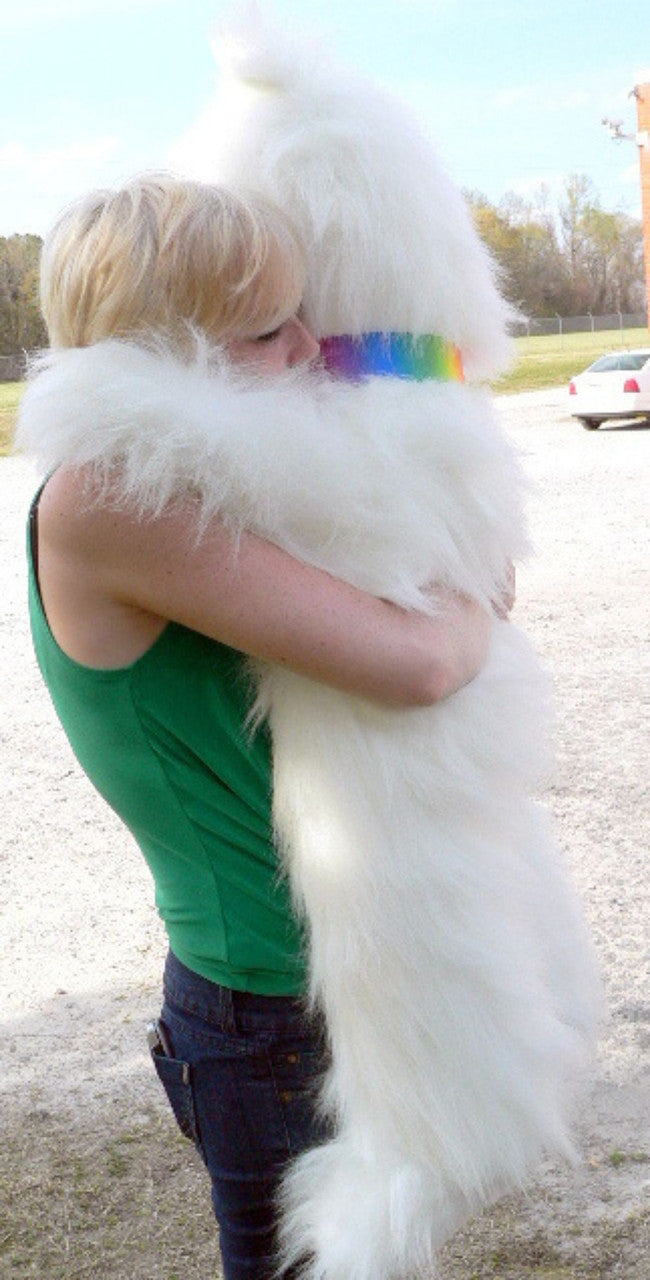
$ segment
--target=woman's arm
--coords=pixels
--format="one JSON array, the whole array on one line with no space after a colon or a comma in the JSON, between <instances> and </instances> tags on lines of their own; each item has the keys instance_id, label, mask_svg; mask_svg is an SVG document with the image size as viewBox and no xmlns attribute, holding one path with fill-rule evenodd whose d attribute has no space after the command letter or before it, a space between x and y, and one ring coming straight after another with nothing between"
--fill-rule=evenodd
<instances>
[{"instance_id":1,"label":"woman's arm","mask_svg":"<svg viewBox=\"0 0 650 1280\"><path fill-rule=\"evenodd\" d=\"M299 561L269 542L245 532L236 542L222 523L213 520L197 544L196 513L191 502L144 521L131 512L84 502L80 473L69 470L55 473L41 497L39 521L41 591L50 624L59 643L76 660L92 666L120 666L136 659L170 619L251 655L288 668L334 687L393 706L430 705L450 695L477 675L485 659L491 626L490 617L474 602L448 592L440 593L441 611L434 619L407 611L357 589Z\"/></svg>"}]
</instances>

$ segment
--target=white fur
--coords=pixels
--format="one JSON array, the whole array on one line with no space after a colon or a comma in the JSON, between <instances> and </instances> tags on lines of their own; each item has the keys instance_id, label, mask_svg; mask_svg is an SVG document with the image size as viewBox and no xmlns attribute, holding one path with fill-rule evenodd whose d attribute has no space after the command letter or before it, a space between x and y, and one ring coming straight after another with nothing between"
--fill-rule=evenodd
<instances>
[{"instance_id":1,"label":"white fur","mask_svg":"<svg viewBox=\"0 0 650 1280\"><path fill-rule=\"evenodd\" d=\"M570 1152L571 1085L593 1037L598 986L581 916L545 815L530 799L546 768L545 682L525 637L511 623L495 622L488 661L472 684L433 709L390 711L274 668L260 672L258 710L270 719L274 746L274 814L282 854L309 931L312 995L325 1011L334 1056L322 1103L336 1123L336 1138L296 1161L283 1189L286 1257L304 1258L310 1280L393 1280L425 1267L446 1237L475 1210L534 1170L543 1152ZM194 359L183 366L167 354L114 343L48 357L23 400L21 438L50 468L62 461L122 463L124 496L148 513L189 485L202 496L202 512L256 530L299 556L365 589L413 608L430 608L423 587L436 578L488 602L500 593L508 562L526 551L521 470L493 421L488 396L465 385L376 378L354 387L290 372L268 385L243 382L197 340ZM211 148L215 129L233 143L213 164L214 175L260 188L292 212L307 243L310 266L306 316L319 334L394 328L438 333L461 346L468 373L485 374L504 358L507 309L494 286L491 267L459 198L415 127L382 93L262 27L231 39L230 86L220 107L205 118Z\"/></svg>"},{"instance_id":2,"label":"white fur","mask_svg":"<svg viewBox=\"0 0 650 1280\"><path fill-rule=\"evenodd\" d=\"M496 622L487 667L471 685L435 708L397 712L354 699L284 671L269 669L260 677L260 704L269 714L274 740L275 818L295 897L310 927L312 995L325 1009L334 1055L323 1103L338 1122L336 1140L297 1162L286 1184L285 1240L289 1254L316 1253L310 1274L332 1280L367 1280L407 1274L425 1261L467 1214L533 1169L544 1149L567 1152L567 1092L591 1032L595 983L583 927L543 813L527 799L545 767L539 717L544 683L526 640L512 624ZM237 527L245 525L343 578L405 604L426 607L422 586L437 577L487 600L497 592L506 561L524 547L518 464L493 424L484 395L456 385L410 384L375 378L360 388L287 373L268 385L241 381L198 340L192 363L116 341L44 358L23 401L19 441L39 454L45 471L65 461L123 468L123 496L147 514L189 486L201 494L204 520L217 513Z\"/></svg>"},{"instance_id":3,"label":"white fur","mask_svg":"<svg viewBox=\"0 0 650 1280\"><path fill-rule=\"evenodd\" d=\"M274 738L276 819L295 889L311 924L312 990L325 1008L335 1056L326 1099L340 1126L337 1141L298 1161L285 1186L285 1236L290 1257L313 1253L310 1275L328 1280L375 1280L408 1274L430 1260L437 1245L478 1205L526 1176L544 1149L567 1152L568 1084L593 1033L598 987L588 943L546 819L529 798L539 781L544 695L541 673L520 632L497 623L487 668L472 685L430 712L384 713L280 673L269 673L264 687ZM305 315L319 335L384 330L434 332L459 345L470 378L494 372L507 355L507 308L494 285L494 270L464 207L426 140L402 107L372 85L339 68L314 43L288 37L258 12L233 30L219 48L225 82L219 104L203 123L206 152L214 151L213 176L258 188L290 211L307 245L310 268ZM370 576L362 584L417 605L412 589L438 575L484 600L496 595L508 560L523 552L521 487L514 460L493 426L488 402L465 387L373 380L355 390L354 429L364 439L354 523L345 535L359 567L373 551L362 535L369 531L383 585ZM399 546L409 551L410 587L393 557ZM388 471L369 505L366 493L387 461ZM312 488L322 487L320 458Z\"/></svg>"},{"instance_id":4,"label":"white fur","mask_svg":"<svg viewBox=\"0 0 650 1280\"><path fill-rule=\"evenodd\" d=\"M193 128L192 148L199 153L203 175L263 191L289 211L306 246L310 270L304 302L305 319L316 335L391 330L441 334L461 348L469 377L487 377L508 360L511 351L504 324L513 313L494 287L492 262L473 228L467 207L411 113L376 85L336 65L320 43L272 26L266 8L251 20L244 19L215 42L222 69L222 91Z\"/></svg>"}]
</instances>

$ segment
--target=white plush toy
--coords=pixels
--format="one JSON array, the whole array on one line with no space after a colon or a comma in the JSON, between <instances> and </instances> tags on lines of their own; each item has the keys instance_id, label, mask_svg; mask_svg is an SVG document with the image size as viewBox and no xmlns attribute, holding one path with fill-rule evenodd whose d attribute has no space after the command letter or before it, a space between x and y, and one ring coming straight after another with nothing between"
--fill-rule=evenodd
<instances>
[{"instance_id":1,"label":"white plush toy","mask_svg":"<svg viewBox=\"0 0 650 1280\"><path fill-rule=\"evenodd\" d=\"M431 1261L435 1249L475 1208L534 1169L543 1151L567 1151L568 1086L593 1032L597 985L581 922L546 817L529 799L542 773L544 692L537 663L521 633L497 622L490 659L481 677L443 706L421 712L387 713L273 673L264 684L275 746L275 814L297 896L311 924L313 993L326 1011L335 1059L324 1102L339 1124L336 1140L299 1161L287 1181L286 1236L294 1256L313 1252L312 1276L332 1280L371 1280L408 1275ZM214 151L214 176L248 185L275 199L294 218L308 250L309 276L304 309L330 368L356 378L354 437L364 445L340 467L355 466L330 548L314 545L309 519L303 525L308 549L337 572L396 600L417 603L417 589L436 577L486 601L500 597L508 560L524 551L521 481L514 458L494 425L488 397L468 382L494 372L508 354L507 311L463 201L440 167L430 145L402 107L360 77L332 65L320 46L272 30L259 14L217 42L225 83L205 152ZM303 505L317 507L323 473L314 463ZM454 379L454 352L459 352L468 384Z\"/></svg>"},{"instance_id":2,"label":"white plush toy","mask_svg":"<svg viewBox=\"0 0 650 1280\"><path fill-rule=\"evenodd\" d=\"M489 658L479 677L453 697L430 709L390 711L276 668L260 671L259 710L268 714L273 735L275 819L282 854L310 939L312 994L324 1010L334 1055L322 1102L335 1123L335 1138L297 1160L286 1180L283 1231L288 1258L304 1259L310 1280L396 1280L426 1268L447 1236L481 1206L534 1171L543 1153L568 1153L572 1085L593 1039L598 985L581 917L545 813L531 799L545 768L543 679L529 644L513 623L495 620ZM289 372L270 386L244 384L198 342L192 362L117 341L51 355L27 395L21 431L49 470L61 462L122 463L124 494L150 511L190 484L203 498L203 512L252 529L349 582L411 608L431 608L426 586L437 579L489 604L501 595L509 564L526 550L520 466L494 422L489 397L469 380L489 373L505 356L507 312L463 203L403 110L382 93L258 22L229 42L225 97L206 124L213 177L254 187L279 201L300 227L311 263L305 316L318 335L341 340L325 345L327 360L353 373L356 380ZM233 145L219 154L216 142L227 135Z\"/></svg>"}]
</instances>

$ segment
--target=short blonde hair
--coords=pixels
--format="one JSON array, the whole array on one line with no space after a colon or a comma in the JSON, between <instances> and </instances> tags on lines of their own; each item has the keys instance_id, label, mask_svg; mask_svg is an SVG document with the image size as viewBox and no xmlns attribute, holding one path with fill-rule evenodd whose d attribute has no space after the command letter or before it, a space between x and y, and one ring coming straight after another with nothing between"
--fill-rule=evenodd
<instances>
[{"instance_id":1,"label":"short blonde hair","mask_svg":"<svg viewBox=\"0 0 650 1280\"><path fill-rule=\"evenodd\" d=\"M152 174L136 177L119 189L94 191L63 211L44 242L41 266L41 305L52 347L83 347L113 337L137 337L153 331L181 341L188 325L202 329L216 343L238 337L256 336L277 326L299 307L305 280L305 259L294 229L279 209L262 198L167 175Z\"/></svg>"}]
</instances>

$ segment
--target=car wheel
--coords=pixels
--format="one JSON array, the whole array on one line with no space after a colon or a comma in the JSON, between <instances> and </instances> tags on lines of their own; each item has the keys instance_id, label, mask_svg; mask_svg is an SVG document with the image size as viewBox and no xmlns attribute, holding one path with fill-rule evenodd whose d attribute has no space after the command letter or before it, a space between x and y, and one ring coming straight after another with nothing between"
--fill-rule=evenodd
<instances>
[{"instance_id":1,"label":"car wheel","mask_svg":"<svg viewBox=\"0 0 650 1280\"><path fill-rule=\"evenodd\" d=\"M590 430L597 430L600 424L599 420L591 418L579 418L580 421L585 429Z\"/></svg>"}]
</instances>

